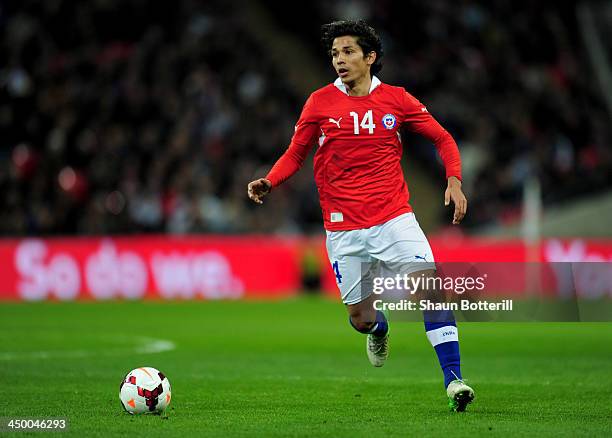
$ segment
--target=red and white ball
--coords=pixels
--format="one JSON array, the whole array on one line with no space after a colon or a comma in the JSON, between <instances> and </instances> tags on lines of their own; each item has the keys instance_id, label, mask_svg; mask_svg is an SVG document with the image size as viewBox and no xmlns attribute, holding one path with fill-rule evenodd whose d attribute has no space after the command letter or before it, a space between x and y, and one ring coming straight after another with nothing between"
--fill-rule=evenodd
<instances>
[{"instance_id":1,"label":"red and white ball","mask_svg":"<svg viewBox=\"0 0 612 438\"><path fill-rule=\"evenodd\" d=\"M142 367L135 369L128 373L121 383L119 398L125 410L130 414L159 413L164 411L170 403L171 399L171 386L167 377L162 373L156 369L151 367Z\"/></svg>"}]
</instances>

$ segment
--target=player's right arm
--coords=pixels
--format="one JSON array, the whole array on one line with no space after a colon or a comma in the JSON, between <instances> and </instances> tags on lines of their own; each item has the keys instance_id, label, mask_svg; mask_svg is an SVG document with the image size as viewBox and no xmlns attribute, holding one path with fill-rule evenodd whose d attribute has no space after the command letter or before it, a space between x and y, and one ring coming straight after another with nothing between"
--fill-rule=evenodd
<instances>
[{"instance_id":1,"label":"player's right arm","mask_svg":"<svg viewBox=\"0 0 612 438\"><path fill-rule=\"evenodd\" d=\"M300 169L313 146L320 129L314 111L313 95L311 95L306 102L304 106L300 117L295 127L295 131L290 144L284 154L279 158L265 178L260 178L253 181L248 184L248 197L258 204L263 204L263 199L272 189L288 179Z\"/></svg>"}]
</instances>

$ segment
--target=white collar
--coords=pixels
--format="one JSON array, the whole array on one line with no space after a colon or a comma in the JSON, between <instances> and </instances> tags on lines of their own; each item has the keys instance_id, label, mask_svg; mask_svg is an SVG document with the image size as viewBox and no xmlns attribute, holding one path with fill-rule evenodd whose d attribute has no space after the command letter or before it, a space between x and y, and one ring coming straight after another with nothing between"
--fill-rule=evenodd
<instances>
[{"instance_id":1,"label":"white collar","mask_svg":"<svg viewBox=\"0 0 612 438\"><path fill-rule=\"evenodd\" d=\"M334 81L334 85L341 91L348 96L348 92L346 87L343 82L342 82L340 77L339 77ZM374 89L381 84L381 81L375 76L373 76L371 80L371 85L368 94L371 94Z\"/></svg>"}]
</instances>

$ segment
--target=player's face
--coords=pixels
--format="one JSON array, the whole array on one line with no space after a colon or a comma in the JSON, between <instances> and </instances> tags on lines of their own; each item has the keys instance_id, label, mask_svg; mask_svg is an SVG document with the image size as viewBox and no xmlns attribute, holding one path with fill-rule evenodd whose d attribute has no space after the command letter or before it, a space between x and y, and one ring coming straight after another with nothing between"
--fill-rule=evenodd
<instances>
[{"instance_id":1,"label":"player's face","mask_svg":"<svg viewBox=\"0 0 612 438\"><path fill-rule=\"evenodd\" d=\"M369 75L370 67L374 62L376 58L376 52L371 52L365 57L362 49L357 43L357 38L353 36L342 36L334 39L331 50L332 62L333 66L343 83L352 83L358 81L364 77Z\"/></svg>"}]
</instances>

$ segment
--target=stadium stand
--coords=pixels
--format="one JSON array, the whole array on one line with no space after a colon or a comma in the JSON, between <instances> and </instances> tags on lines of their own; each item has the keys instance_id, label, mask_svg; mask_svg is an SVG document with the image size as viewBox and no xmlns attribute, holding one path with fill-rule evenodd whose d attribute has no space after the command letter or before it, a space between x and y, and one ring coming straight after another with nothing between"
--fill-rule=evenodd
<instances>
[{"instance_id":1,"label":"stadium stand","mask_svg":"<svg viewBox=\"0 0 612 438\"><path fill-rule=\"evenodd\" d=\"M274 211L284 211L273 222L266 219L270 212L249 204L245 194L246 183L269 167L288 142L304 98L287 79L286 66L270 60L266 47L253 38L245 18L219 2L143 2L138 0L79 2L6 2L0 11L0 206L0 235L39 235L162 232L181 233L305 232L320 231L320 214L310 169L305 169L274 195ZM395 1L368 2L355 0L340 2L313 2L302 4L299 21L290 4L267 8L277 24L301 38L315 52L320 24L342 15L365 18L382 31L387 52L381 79L404 86L423 101L457 139L463 155L465 184L471 207L466 224L474 229L484 224L513 222L519 215L523 180L532 174L540 178L545 204L553 204L612 187L612 130L577 29L574 11L568 6L549 7L539 1L516 10L511 2L496 2L495 9L485 2ZM442 173L434 149L420 139L407 135L408 155L437 177ZM404 22L390 19L402 13ZM320 69L328 68L322 54Z\"/></svg>"}]
</instances>

